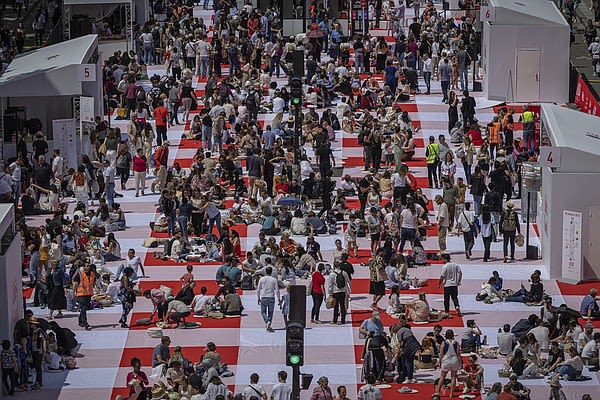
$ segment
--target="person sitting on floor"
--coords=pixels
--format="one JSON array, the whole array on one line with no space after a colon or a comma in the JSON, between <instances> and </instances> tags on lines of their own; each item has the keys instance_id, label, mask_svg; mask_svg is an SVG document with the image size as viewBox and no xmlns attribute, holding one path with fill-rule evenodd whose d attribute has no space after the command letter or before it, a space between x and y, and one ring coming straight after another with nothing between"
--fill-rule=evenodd
<instances>
[{"instance_id":1,"label":"person sitting on floor","mask_svg":"<svg viewBox=\"0 0 600 400\"><path fill-rule=\"evenodd\" d=\"M425 292L420 292L417 300L409 302L404 305L405 309L405 314L408 320L415 322L424 322L437 321L441 319L441 314L437 312L432 312L430 307L427 301Z\"/></svg>"}]
</instances>

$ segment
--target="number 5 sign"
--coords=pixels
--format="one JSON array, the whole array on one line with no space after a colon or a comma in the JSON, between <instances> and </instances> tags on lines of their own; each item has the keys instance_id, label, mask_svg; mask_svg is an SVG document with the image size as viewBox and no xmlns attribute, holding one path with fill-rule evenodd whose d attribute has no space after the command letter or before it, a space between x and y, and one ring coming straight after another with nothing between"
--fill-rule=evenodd
<instances>
[{"instance_id":1,"label":"number 5 sign","mask_svg":"<svg viewBox=\"0 0 600 400\"><path fill-rule=\"evenodd\" d=\"M483 21L493 22L496 18L495 11L495 7L487 6L482 6L480 9L480 20Z\"/></svg>"},{"instance_id":2,"label":"number 5 sign","mask_svg":"<svg viewBox=\"0 0 600 400\"><path fill-rule=\"evenodd\" d=\"M80 66L79 77L79 81L96 81L96 65L94 64L81 64Z\"/></svg>"},{"instance_id":3,"label":"number 5 sign","mask_svg":"<svg viewBox=\"0 0 600 400\"><path fill-rule=\"evenodd\" d=\"M540 154L538 160L540 167L552 167L557 168L561 166L561 155L560 148L556 147L546 146L540 146Z\"/></svg>"}]
</instances>

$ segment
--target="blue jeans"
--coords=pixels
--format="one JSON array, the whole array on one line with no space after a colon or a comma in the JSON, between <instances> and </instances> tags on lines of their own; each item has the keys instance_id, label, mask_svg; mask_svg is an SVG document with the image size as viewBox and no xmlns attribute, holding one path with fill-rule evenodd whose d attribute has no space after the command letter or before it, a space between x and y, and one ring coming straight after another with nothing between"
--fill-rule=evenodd
<instances>
[{"instance_id":1,"label":"blue jeans","mask_svg":"<svg viewBox=\"0 0 600 400\"><path fill-rule=\"evenodd\" d=\"M107 199L108 206L112 208L114 201L115 183L113 182L111 182L107 184L106 189L106 201Z\"/></svg>"},{"instance_id":2,"label":"blue jeans","mask_svg":"<svg viewBox=\"0 0 600 400\"><path fill-rule=\"evenodd\" d=\"M407 239L412 244L415 238L416 233L416 229L408 228L401 228L401 230L400 237L401 235L400 252L404 251L404 246Z\"/></svg>"},{"instance_id":3,"label":"blue jeans","mask_svg":"<svg viewBox=\"0 0 600 400\"><path fill-rule=\"evenodd\" d=\"M167 216L168 222L168 232L169 236L174 235L175 233L175 226L176 216L174 212L173 212Z\"/></svg>"},{"instance_id":4,"label":"blue jeans","mask_svg":"<svg viewBox=\"0 0 600 400\"><path fill-rule=\"evenodd\" d=\"M427 91L426 92L426 93L430 93L431 77L432 73L430 72L423 72L423 76Z\"/></svg>"},{"instance_id":5,"label":"blue jeans","mask_svg":"<svg viewBox=\"0 0 600 400\"><path fill-rule=\"evenodd\" d=\"M460 80L461 90L468 90L468 68L459 68L459 76Z\"/></svg>"},{"instance_id":6,"label":"blue jeans","mask_svg":"<svg viewBox=\"0 0 600 400\"><path fill-rule=\"evenodd\" d=\"M221 220L221 216L220 212L213 218L209 217L208 228L208 232L207 237L214 238L214 236L212 233L212 229L215 224L219 233L219 239L221 239L223 235L222 231Z\"/></svg>"},{"instance_id":7,"label":"blue jeans","mask_svg":"<svg viewBox=\"0 0 600 400\"><path fill-rule=\"evenodd\" d=\"M275 72L277 77L281 76L280 75L280 67L281 57L279 56L273 56L271 59L269 69L269 71L272 75L274 71Z\"/></svg>"},{"instance_id":8,"label":"blue jeans","mask_svg":"<svg viewBox=\"0 0 600 400\"><path fill-rule=\"evenodd\" d=\"M275 298L270 297L268 298L265 297L260 299L261 303L261 314L263 319L266 324L270 324L272 321L274 310L275 302Z\"/></svg>"},{"instance_id":9,"label":"blue jeans","mask_svg":"<svg viewBox=\"0 0 600 400\"><path fill-rule=\"evenodd\" d=\"M363 51L361 50L357 50L355 53L355 68L359 73L363 72L364 68L364 58Z\"/></svg>"},{"instance_id":10,"label":"blue jeans","mask_svg":"<svg viewBox=\"0 0 600 400\"><path fill-rule=\"evenodd\" d=\"M121 264L118 268L116 273L115 276L115 281L120 280L122 274L126 267L126 265L125 264ZM137 281L139 278L134 270L132 277L129 279L133 282Z\"/></svg>"},{"instance_id":11,"label":"blue jeans","mask_svg":"<svg viewBox=\"0 0 600 400\"><path fill-rule=\"evenodd\" d=\"M523 135L523 140L525 143L526 148L527 146L527 151L532 151L535 147L535 123L526 123L524 124Z\"/></svg>"},{"instance_id":12,"label":"blue jeans","mask_svg":"<svg viewBox=\"0 0 600 400\"><path fill-rule=\"evenodd\" d=\"M210 57L211 56L208 55L204 56L200 56L200 76L203 77L207 77L210 71Z\"/></svg>"},{"instance_id":13,"label":"blue jeans","mask_svg":"<svg viewBox=\"0 0 600 400\"><path fill-rule=\"evenodd\" d=\"M154 51L152 44L144 44L144 62L147 66L148 65L154 61Z\"/></svg>"},{"instance_id":14,"label":"blue jeans","mask_svg":"<svg viewBox=\"0 0 600 400\"><path fill-rule=\"evenodd\" d=\"M519 302L523 303L525 302L524 300L525 290L522 288L511 296L507 297L505 297L505 301L508 302Z\"/></svg>"},{"instance_id":15,"label":"blue jeans","mask_svg":"<svg viewBox=\"0 0 600 400\"><path fill-rule=\"evenodd\" d=\"M480 210L483 198L483 196L475 195L473 195L474 209L475 215L480 215Z\"/></svg>"},{"instance_id":16,"label":"blue jeans","mask_svg":"<svg viewBox=\"0 0 600 400\"><path fill-rule=\"evenodd\" d=\"M201 143L203 147L206 142L206 146L207 150L211 150L212 148L212 127L204 125L202 125L202 141Z\"/></svg>"},{"instance_id":17,"label":"blue jeans","mask_svg":"<svg viewBox=\"0 0 600 400\"><path fill-rule=\"evenodd\" d=\"M177 222L178 224L184 239L187 240L188 238L188 232L187 228L188 224L188 217L181 215L177 217Z\"/></svg>"},{"instance_id":18,"label":"blue jeans","mask_svg":"<svg viewBox=\"0 0 600 400\"><path fill-rule=\"evenodd\" d=\"M556 370L561 376L566 375L571 379L572 379L579 375L579 374L575 368L570 365L561 365L563 366L559 366Z\"/></svg>"},{"instance_id":19,"label":"blue jeans","mask_svg":"<svg viewBox=\"0 0 600 400\"><path fill-rule=\"evenodd\" d=\"M469 186L471 183L471 167L473 166L469 165L466 161L463 161L462 164L464 169L466 181Z\"/></svg>"}]
</instances>

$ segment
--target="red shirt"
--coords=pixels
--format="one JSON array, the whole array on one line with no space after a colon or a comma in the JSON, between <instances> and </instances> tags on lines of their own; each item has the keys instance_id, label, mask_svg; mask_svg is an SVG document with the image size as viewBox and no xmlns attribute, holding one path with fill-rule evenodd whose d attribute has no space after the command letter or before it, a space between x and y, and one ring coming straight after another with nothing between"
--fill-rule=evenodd
<instances>
[{"instance_id":1,"label":"red shirt","mask_svg":"<svg viewBox=\"0 0 600 400\"><path fill-rule=\"evenodd\" d=\"M498 400L517 400L516 396L511 393L507 392L501 392L498 397Z\"/></svg>"},{"instance_id":2,"label":"red shirt","mask_svg":"<svg viewBox=\"0 0 600 400\"><path fill-rule=\"evenodd\" d=\"M314 271L312 275L312 293L323 295L324 295L322 288L323 287L321 286L325 284L325 279L321 272L317 271Z\"/></svg>"},{"instance_id":3,"label":"red shirt","mask_svg":"<svg viewBox=\"0 0 600 400\"><path fill-rule=\"evenodd\" d=\"M135 395L135 386L130 385L130 382L134 379L138 380L140 383L140 387L143 391L148 383L149 385L149 381L146 375L143 371L138 372L137 374L132 371L127 374L126 383L127 381L127 387L129 387L129 394L130 398L134 393Z\"/></svg>"},{"instance_id":4,"label":"red shirt","mask_svg":"<svg viewBox=\"0 0 600 400\"><path fill-rule=\"evenodd\" d=\"M154 115L156 126L167 126L168 111L164 105L162 106L157 107L159 108L154 109L153 113Z\"/></svg>"},{"instance_id":5,"label":"red shirt","mask_svg":"<svg viewBox=\"0 0 600 400\"><path fill-rule=\"evenodd\" d=\"M480 146L482 145L484 141L481 134L481 131L477 129L472 129L468 131L468 135L470 138L472 143L476 146Z\"/></svg>"},{"instance_id":6,"label":"red shirt","mask_svg":"<svg viewBox=\"0 0 600 400\"><path fill-rule=\"evenodd\" d=\"M136 154L133 158L133 168L132 168L134 172L146 172L147 168L147 161L145 157L146 156L138 157Z\"/></svg>"}]
</instances>

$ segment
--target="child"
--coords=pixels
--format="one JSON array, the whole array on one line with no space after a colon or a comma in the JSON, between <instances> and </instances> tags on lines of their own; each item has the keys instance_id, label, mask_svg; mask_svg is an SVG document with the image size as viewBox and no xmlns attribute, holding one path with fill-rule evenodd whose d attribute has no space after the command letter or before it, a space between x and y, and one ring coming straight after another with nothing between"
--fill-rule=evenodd
<instances>
[{"instance_id":1,"label":"child","mask_svg":"<svg viewBox=\"0 0 600 400\"><path fill-rule=\"evenodd\" d=\"M19 385L16 389L16 391L25 391L28 389L29 369L27 359L27 349L22 346L21 344L17 343L14 347L14 354L16 355L18 366L17 370L18 372L18 383Z\"/></svg>"},{"instance_id":2,"label":"child","mask_svg":"<svg viewBox=\"0 0 600 400\"><path fill-rule=\"evenodd\" d=\"M11 342L6 339L2 341L2 349L0 353L0 357L2 372L2 381L8 395L13 395L15 390L16 383L16 379L17 359L13 350L11 350Z\"/></svg>"},{"instance_id":3,"label":"child","mask_svg":"<svg viewBox=\"0 0 600 400\"><path fill-rule=\"evenodd\" d=\"M193 265L189 265L186 267L187 273L183 274L180 280L182 284L182 288L189 286L189 284L193 281L194 281L193 269Z\"/></svg>"},{"instance_id":4,"label":"child","mask_svg":"<svg viewBox=\"0 0 600 400\"><path fill-rule=\"evenodd\" d=\"M395 285L391 288L392 292L389 297L388 308L387 306L386 313L395 318L402 312L402 306L400 302L399 295L399 285Z\"/></svg>"},{"instance_id":5,"label":"child","mask_svg":"<svg viewBox=\"0 0 600 400\"><path fill-rule=\"evenodd\" d=\"M286 325L286 327L288 322L289 308L290 302L289 285L286 285L286 293L282 295L280 300L279 302L279 306L282 311L283 318Z\"/></svg>"},{"instance_id":6,"label":"child","mask_svg":"<svg viewBox=\"0 0 600 400\"><path fill-rule=\"evenodd\" d=\"M385 163L386 168L390 168L394 160L394 154L393 147L391 139L391 136L387 136L386 139L384 147Z\"/></svg>"}]
</instances>

